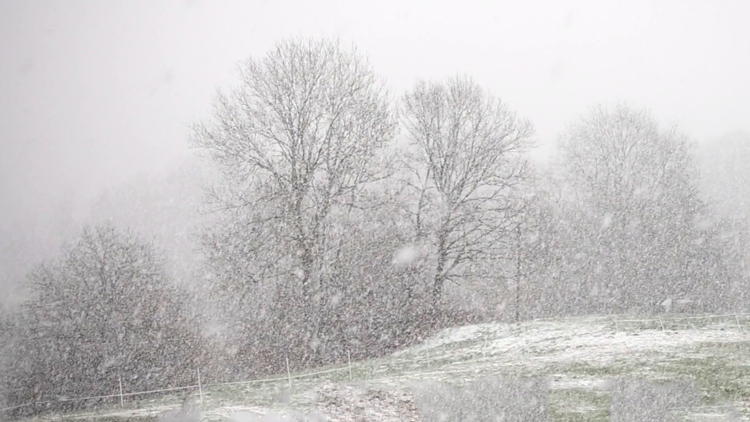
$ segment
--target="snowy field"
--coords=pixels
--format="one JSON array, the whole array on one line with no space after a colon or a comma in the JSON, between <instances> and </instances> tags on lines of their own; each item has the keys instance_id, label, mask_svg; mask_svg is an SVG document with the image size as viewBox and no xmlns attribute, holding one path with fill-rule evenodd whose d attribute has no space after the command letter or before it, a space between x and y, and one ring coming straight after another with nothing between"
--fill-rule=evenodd
<instances>
[{"instance_id":1,"label":"snowy field","mask_svg":"<svg viewBox=\"0 0 750 422\"><path fill-rule=\"evenodd\" d=\"M626 321L609 317L593 317L514 324L483 324L446 330L427 342L386 358L354 363L350 367L332 368L326 373L307 377L298 373L289 391L286 379L253 384L209 387L204 390L201 419L205 421L253 420L250 416L273 412L283 415L293 411L305 413L316 410L338 421L351 420L335 414L345 398L333 399L331 390L347 388L348 394L369 389L391 390L392 394L409 395L409 385L416 381L435 380L459 387L479 378L495 375L513 377L547 377L551 380L550 415L553 421L609 421L610 380L623 376L632 376L658 382L673 380L691 380L701 389L703 405L699 408L686 409L674 414L684 421L728 420L730 405L741 412L743 420L750 420L750 317L685 318L670 316L650 321ZM180 398L175 396L156 400L126 403L125 408L35 419L47 421L96 421L153 420L160 413L177 406ZM379 407L403 405L403 398L363 399L359 394L357 406L375 409L375 415L355 420L408 420L377 413ZM316 393L326 390L327 398L316 403ZM331 382L345 384L349 387L335 387Z\"/></svg>"}]
</instances>

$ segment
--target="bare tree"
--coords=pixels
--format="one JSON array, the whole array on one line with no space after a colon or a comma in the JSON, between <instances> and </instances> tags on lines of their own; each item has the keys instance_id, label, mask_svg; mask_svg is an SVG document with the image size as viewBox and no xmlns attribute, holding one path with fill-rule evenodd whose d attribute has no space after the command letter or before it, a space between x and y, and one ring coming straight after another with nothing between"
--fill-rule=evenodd
<instances>
[{"instance_id":1,"label":"bare tree","mask_svg":"<svg viewBox=\"0 0 750 422\"><path fill-rule=\"evenodd\" d=\"M27 277L32 295L24 305L22 333L18 346L24 353L16 358L14 380L23 393L14 397L20 402L61 394L82 395L102 394L119 375L129 388L158 388L169 382L181 382L192 379L197 340L192 331L184 301L165 273L163 259L153 246L129 232L116 229L111 223L83 230L79 238L65 250L60 259L39 264ZM138 377L145 372L151 373L150 377Z\"/></svg>"},{"instance_id":2,"label":"bare tree","mask_svg":"<svg viewBox=\"0 0 750 422\"><path fill-rule=\"evenodd\" d=\"M750 192L747 188L750 183L750 132L739 131L726 134L713 142L704 144L698 151L701 167L701 177L703 196L710 200L719 215L736 220L750 221L748 213L750 209Z\"/></svg>"},{"instance_id":3,"label":"bare tree","mask_svg":"<svg viewBox=\"0 0 750 422\"><path fill-rule=\"evenodd\" d=\"M262 59L251 58L241 66L241 84L228 95L218 93L212 120L195 126L193 140L196 146L206 149L220 166L225 177L223 188L214 191L214 197L224 210L231 209L242 215L261 206L265 210L252 221L259 242L283 242L293 251L301 282L301 296L308 299L318 294L328 252L332 249L327 232L329 218L334 207L351 205L364 185L388 176L387 166L382 165L382 152L395 135L396 123L390 109L387 93L367 62L356 51L342 48L338 42L323 40L291 40L280 43Z\"/></svg>"},{"instance_id":4,"label":"bare tree","mask_svg":"<svg viewBox=\"0 0 750 422\"><path fill-rule=\"evenodd\" d=\"M567 187L576 199L578 232L587 234L577 248L586 255L588 277L593 277L587 291L603 299L608 310L658 309L658 304L668 298L689 292L704 275L700 275L701 236L696 230L695 222L704 212L704 205L698 196L697 172L689 140L674 128L663 130L648 112L620 104L613 107L596 107L563 135L560 144Z\"/></svg>"},{"instance_id":5,"label":"bare tree","mask_svg":"<svg viewBox=\"0 0 750 422\"><path fill-rule=\"evenodd\" d=\"M3 342L0 345L0 380L0 406L7 407L10 400L9 394L12 387L9 381L10 377L11 360L14 344L16 340L16 332L13 328L11 311L7 309L7 305L0 303L0 338L3 338Z\"/></svg>"},{"instance_id":6,"label":"bare tree","mask_svg":"<svg viewBox=\"0 0 750 422\"><path fill-rule=\"evenodd\" d=\"M732 296L739 306L750 304L750 219L750 191L747 187L750 183L750 133L740 131L727 134L713 142L704 144L699 156L701 163L702 195L711 205L716 217L725 220L720 224L724 226L721 236L726 244L721 249L724 253L727 268L733 264L739 267Z\"/></svg>"},{"instance_id":7,"label":"bare tree","mask_svg":"<svg viewBox=\"0 0 750 422\"><path fill-rule=\"evenodd\" d=\"M416 228L416 242L422 242L429 238L434 254L434 275L431 291L436 306L442 299L445 281L456 275L462 264L508 251L503 242L513 225L511 217L514 212L514 191L528 175L526 163L521 154L529 147L533 129L529 122L518 118L497 98L466 77L456 77L443 82L420 82L404 96L402 119L411 141L411 154L405 162L406 176L402 179L412 203L406 209Z\"/></svg>"},{"instance_id":8,"label":"bare tree","mask_svg":"<svg viewBox=\"0 0 750 422\"><path fill-rule=\"evenodd\" d=\"M530 294L521 292L525 288L530 287L532 277L538 274L546 264L548 260L548 245L545 241L542 231L546 229L547 220L545 198L540 198L538 188L533 184L529 184L527 193L518 204L518 211L512 218L513 223L511 256L512 268L511 273L514 279L514 321L519 322L528 316L521 313L521 309L526 303Z\"/></svg>"}]
</instances>

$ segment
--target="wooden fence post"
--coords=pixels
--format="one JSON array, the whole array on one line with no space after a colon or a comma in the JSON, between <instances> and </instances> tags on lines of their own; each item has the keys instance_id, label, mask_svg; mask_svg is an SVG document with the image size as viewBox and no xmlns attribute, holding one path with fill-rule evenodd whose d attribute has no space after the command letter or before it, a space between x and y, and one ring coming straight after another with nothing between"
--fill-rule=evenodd
<instances>
[{"instance_id":1,"label":"wooden fence post","mask_svg":"<svg viewBox=\"0 0 750 422\"><path fill-rule=\"evenodd\" d=\"M200 404L203 405L202 383L201 379L200 368L197 368L198 382L199 392Z\"/></svg>"},{"instance_id":2,"label":"wooden fence post","mask_svg":"<svg viewBox=\"0 0 750 422\"><path fill-rule=\"evenodd\" d=\"M349 376L349 380L352 381L353 379L352 373L352 369L350 352L348 349L347 354L348 362Z\"/></svg>"},{"instance_id":3,"label":"wooden fence post","mask_svg":"<svg viewBox=\"0 0 750 422\"><path fill-rule=\"evenodd\" d=\"M120 374L119 379L119 387L120 399L120 403L121 407L124 407L123 387L122 382L122 378Z\"/></svg>"},{"instance_id":4,"label":"wooden fence post","mask_svg":"<svg viewBox=\"0 0 750 422\"><path fill-rule=\"evenodd\" d=\"M290 391L292 386L291 381L291 377L289 364L288 355L286 357L285 355L287 373L288 377L288 384Z\"/></svg>"}]
</instances>

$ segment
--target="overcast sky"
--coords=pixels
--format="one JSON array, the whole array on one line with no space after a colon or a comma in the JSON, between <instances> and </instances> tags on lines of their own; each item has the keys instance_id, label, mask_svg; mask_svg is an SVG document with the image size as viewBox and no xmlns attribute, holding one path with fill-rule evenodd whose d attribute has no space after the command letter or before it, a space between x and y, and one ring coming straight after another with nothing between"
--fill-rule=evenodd
<instances>
[{"instance_id":1,"label":"overcast sky","mask_svg":"<svg viewBox=\"0 0 750 422\"><path fill-rule=\"evenodd\" d=\"M207 115L215 88L233 83L237 62L252 55L263 55L276 41L289 36L335 36L354 43L369 56L376 70L388 80L395 94L403 91L419 77L439 78L465 72L500 96L521 115L534 121L539 143L549 143L571 121L597 102L622 100L650 108L664 123L677 122L697 140L712 139L732 130L750 129L750 0L623 0L415 1L403 0L351 1L341 0L302 1L34 0L3 0L0 4L0 220L10 225L57 201L62 196L86 199L108 185L125 181L140 172L158 171L186 154L187 124Z\"/></svg>"}]
</instances>

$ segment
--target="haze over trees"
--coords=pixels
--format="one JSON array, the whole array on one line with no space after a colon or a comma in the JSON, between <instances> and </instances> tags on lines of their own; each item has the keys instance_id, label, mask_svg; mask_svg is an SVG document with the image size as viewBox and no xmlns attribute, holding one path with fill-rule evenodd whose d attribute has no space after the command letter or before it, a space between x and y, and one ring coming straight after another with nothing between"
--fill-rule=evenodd
<instances>
[{"instance_id":1,"label":"haze over trees","mask_svg":"<svg viewBox=\"0 0 750 422\"><path fill-rule=\"evenodd\" d=\"M192 379L191 367L199 353L193 328L186 320L187 312L179 291L166 276L162 259L152 245L110 225L84 229L74 244L64 250L61 259L40 264L27 277L32 296L25 304L16 344L10 352L13 364L8 369L7 388L26 400L30 391L37 397L59 397L89 395L105 395L111 391L113 381L123 377L123 382L132 388L143 389L153 388L165 382L186 382ZM174 365L175 361L184 365Z\"/></svg>"},{"instance_id":2,"label":"haze over trees","mask_svg":"<svg viewBox=\"0 0 750 422\"><path fill-rule=\"evenodd\" d=\"M609 300L610 304L600 307L622 312L630 306L643 306L642 311L654 312L669 295L687 295L694 289L693 282L704 283L703 266L699 256L709 242L703 243L696 248L696 241L705 234L698 232L696 225L705 207L698 197L698 182L695 164L687 139L674 129L662 129L647 112L618 105L610 109L596 108L562 138L561 147L566 186L575 197L583 242L587 248L576 275L579 280L590 284L588 293L594 301ZM646 286L639 280L651 280Z\"/></svg>"},{"instance_id":3,"label":"haze over trees","mask_svg":"<svg viewBox=\"0 0 750 422\"><path fill-rule=\"evenodd\" d=\"M200 166L182 168L157 184L144 180L100 198L91 213L92 224L74 233L65 221L69 244L53 259L41 260L25 279L30 294L21 307L0 308L0 352L0 394L8 406L35 401L53 402L45 407L20 409L17 414L69 406L56 398L110 393L121 377L131 390L192 383L195 367L208 379L229 381L283 371L286 357L294 370L356 358L376 357L418 341L442 327L486 320L506 321L587 313L634 313L739 311L749 309L747 262L748 215L734 201L748 195L741 182L750 174L740 158L750 143L747 136L735 138L734 152L701 162L687 134L663 125L649 112L622 103L595 106L561 134L554 166L533 168L525 155L534 142L533 125L469 75L417 83L405 93L394 96L361 52L328 39L290 39L240 65L237 86L217 94L209 116L194 125L190 141L208 160ZM710 162L719 163L726 173L703 168ZM211 185L204 193L195 186Z\"/></svg>"},{"instance_id":4,"label":"haze over trees","mask_svg":"<svg viewBox=\"0 0 750 422\"><path fill-rule=\"evenodd\" d=\"M413 220L415 243L420 244L426 236L429 241L434 259L431 293L434 306L439 307L443 297L444 285L450 278L460 278L461 270L470 263L488 259L502 259L508 248L507 241L511 236L512 218L517 211L518 195L517 189L528 177L525 161L521 154L529 148L533 130L530 122L520 119L497 98L486 92L472 80L464 77L450 79L444 83L419 82L403 99L403 122L414 152L402 163L409 177L402 181L408 189L405 196L414 203L406 209Z\"/></svg>"}]
</instances>

